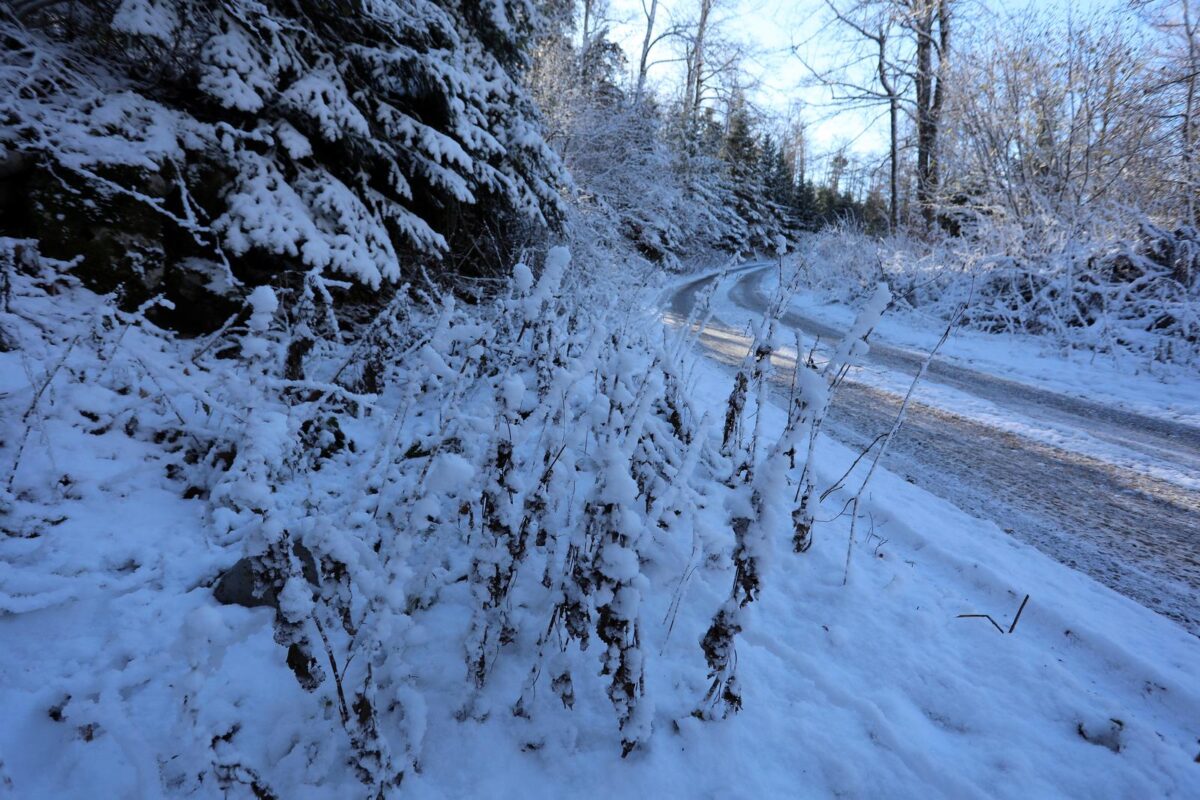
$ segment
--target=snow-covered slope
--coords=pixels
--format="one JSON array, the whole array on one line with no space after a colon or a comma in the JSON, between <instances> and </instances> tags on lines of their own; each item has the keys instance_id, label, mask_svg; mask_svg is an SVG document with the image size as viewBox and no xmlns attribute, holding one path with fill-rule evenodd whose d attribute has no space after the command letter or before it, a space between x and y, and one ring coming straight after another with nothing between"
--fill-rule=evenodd
<instances>
[{"instance_id":1,"label":"snow-covered slope","mask_svg":"<svg viewBox=\"0 0 1200 800\"><path fill-rule=\"evenodd\" d=\"M865 498L845 586L846 493L833 491L818 510L814 546L805 554L792 553L790 524L767 529L759 598L744 609L735 662L744 708L724 719L705 699L710 680L699 641L729 594L738 492L716 478L724 465L715 455L731 377L701 360L679 374L705 455L688 479L664 496L664 524L643 528L632 567L644 691L637 714L647 729L625 759L617 726L601 640L538 656L553 598L541 584L540 548L519 569L510 597L511 636L478 689L467 657L480 623L473 537L409 548L392 573L399 608L374 635L406 665L387 695L403 712L377 714L395 761L413 757L395 797L591 797L640 794L673 797L1197 797L1200 639L885 470L876 474ZM54 298L21 285L3 323L20 345L0 354L7 489L0 551L0 794L17 797L352 796L365 791L352 769L331 680L306 693L284 661L274 609L217 604L212 583L244 550L207 496L183 497L197 474L163 430L204 437L218 424L237 431L232 392L210 361L136 320L106 326L104 301L67 286ZM303 541L355 563L355 592L368 584L365 520L338 516L337 497L360 501L377 473L375 437L398 417L338 414L359 457L334 457L280 485L267 502L314 522ZM432 458L412 500L434 516L471 498L477 450L467 442L460 456ZM619 487L614 458L587 432L585 451L557 451L574 462L553 490L587 496L592 474ZM459 396L458 424L523 407L537 382L533 372L495 382L498 413L484 394ZM855 454L823 437L816 450L816 481L823 490L847 470ZM430 381L452 382L456 357L435 339L418 361ZM513 318L541 309L545 291L518 269ZM245 336L271 350L271 304L261 297ZM266 415L238 445L261 459L276 446ZM782 410L768 403L759 412L762 441L774 442L787 420ZM508 417L517 454L536 451L540 437L515 415ZM337 646L359 654L339 665L347 673L372 656L327 627ZM582 506L557 501L562 529L577 527ZM597 395L580 383L572 396L595 420ZM279 603L294 618L308 608L303 591ZM235 466L243 484L223 489L247 503L254 483ZM631 347L614 374L645 364ZM573 673L570 710L555 676ZM400 425L411 432L439 422L410 417ZM615 550L602 580L620 581ZM381 519L414 520L403 507ZM401 525L391 535L402 541L414 535ZM445 316L445 331L467 332Z\"/></svg>"}]
</instances>

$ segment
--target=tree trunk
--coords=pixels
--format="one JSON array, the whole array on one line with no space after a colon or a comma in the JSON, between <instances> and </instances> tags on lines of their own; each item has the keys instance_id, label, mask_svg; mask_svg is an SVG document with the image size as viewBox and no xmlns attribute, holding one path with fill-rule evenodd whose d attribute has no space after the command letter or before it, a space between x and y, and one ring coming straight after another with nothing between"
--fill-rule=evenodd
<instances>
[{"instance_id":1,"label":"tree trunk","mask_svg":"<svg viewBox=\"0 0 1200 800\"><path fill-rule=\"evenodd\" d=\"M933 220L932 187L930 181L930 156L933 142L932 105L932 62L934 5L937 0L920 0L913 21L916 37L916 73L915 78L917 141L917 201L927 229L931 229Z\"/></svg>"},{"instance_id":2,"label":"tree trunk","mask_svg":"<svg viewBox=\"0 0 1200 800\"><path fill-rule=\"evenodd\" d=\"M591 45L593 0L584 0L583 4L582 37L580 51L580 67L581 75L586 78L586 72L588 64L588 58Z\"/></svg>"},{"instance_id":3,"label":"tree trunk","mask_svg":"<svg viewBox=\"0 0 1200 800\"><path fill-rule=\"evenodd\" d=\"M1189 224L1200 227L1200 186L1196 176L1195 155L1195 125L1197 94L1197 72L1200 68L1200 61L1196 39L1196 23L1192 16L1189 0L1183 0L1182 5L1184 28L1184 34L1187 39L1188 54L1187 69L1188 75L1186 87L1184 115L1181 127L1185 207Z\"/></svg>"},{"instance_id":4,"label":"tree trunk","mask_svg":"<svg viewBox=\"0 0 1200 800\"><path fill-rule=\"evenodd\" d=\"M942 109L945 100L948 56L950 44L950 0L917 0L913 20L916 39L916 73L915 77L917 132L917 198L926 229L931 230L935 222L937 196L940 180L937 149ZM936 70L933 64L935 50L937 59ZM935 42L935 21L937 30L936 47Z\"/></svg>"},{"instance_id":5,"label":"tree trunk","mask_svg":"<svg viewBox=\"0 0 1200 800\"><path fill-rule=\"evenodd\" d=\"M889 226L891 231L895 231L898 224L898 121L898 98L892 96L889 101L890 144L889 185Z\"/></svg>"},{"instance_id":6,"label":"tree trunk","mask_svg":"<svg viewBox=\"0 0 1200 800\"><path fill-rule=\"evenodd\" d=\"M894 85L887 76L886 46L887 37L882 27L875 39L878 46L878 57L877 68L880 84L888 98L889 118L889 227L894 233L898 224L898 131L899 99Z\"/></svg>"},{"instance_id":7,"label":"tree trunk","mask_svg":"<svg viewBox=\"0 0 1200 800\"><path fill-rule=\"evenodd\" d=\"M702 99L703 77L702 73L705 62L705 41L710 14L715 0L700 0L700 14L697 24L692 56L688 78L689 84L685 92L685 118L689 123L694 122L697 117Z\"/></svg>"},{"instance_id":8,"label":"tree trunk","mask_svg":"<svg viewBox=\"0 0 1200 800\"><path fill-rule=\"evenodd\" d=\"M645 34L641 50L635 94L635 105L640 104L643 94L647 77L649 56L653 42L653 33L658 3L658 0L649 0L649 7L646 13L647 20Z\"/></svg>"},{"instance_id":9,"label":"tree trunk","mask_svg":"<svg viewBox=\"0 0 1200 800\"><path fill-rule=\"evenodd\" d=\"M929 187L935 203L941 186L939 155L939 141L943 108L947 91L945 84L948 76L951 40L949 0L938 0L938 31L939 35L938 62L935 78L936 82L933 94L931 113L931 129L929 138L928 171Z\"/></svg>"}]
</instances>

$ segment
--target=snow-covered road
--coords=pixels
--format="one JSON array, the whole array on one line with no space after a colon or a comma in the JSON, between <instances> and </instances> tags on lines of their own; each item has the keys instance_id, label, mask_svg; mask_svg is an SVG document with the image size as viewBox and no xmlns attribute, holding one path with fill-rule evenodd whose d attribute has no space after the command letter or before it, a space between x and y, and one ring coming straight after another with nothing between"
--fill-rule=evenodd
<instances>
[{"instance_id":1,"label":"snow-covered road","mask_svg":"<svg viewBox=\"0 0 1200 800\"><path fill-rule=\"evenodd\" d=\"M993 520L1011 534L1200 634L1200 429L1072 397L936 359L911 403L904 427L889 449L885 467L978 517ZM874 340L865 366L852 372L835 402L826 431L849 445L862 449L891 426L908 383L925 355ZM765 268L748 269L738 276L699 341L708 356L728 364L740 363L749 342L743 324L748 315L761 313L767 302L766 282L775 271ZM817 336L823 344L835 343L841 332L793 309L785 314L785 323L801 332L808 347ZM666 313L677 322L687 318L700 292L716 277L705 277L681 286L670 295ZM778 378L786 386L793 362L791 350L780 352Z\"/></svg>"}]
</instances>

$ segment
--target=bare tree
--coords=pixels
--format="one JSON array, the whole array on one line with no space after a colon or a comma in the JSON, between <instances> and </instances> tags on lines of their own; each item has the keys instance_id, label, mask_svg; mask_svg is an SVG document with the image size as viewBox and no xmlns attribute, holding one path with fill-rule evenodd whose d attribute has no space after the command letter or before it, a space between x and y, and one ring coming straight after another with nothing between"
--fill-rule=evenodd
<instances>
[{"instance_id":1,"label":"bare tree","mask_svg":"<svg viewBox=\"0 0 1200 800\"><path fill-rule=\"evenodd\" d=\"M1197 117L1200 110L1200 13L1193 0L1136 0L1134 8L1161 36L1158 59L1163 76L1147 88L1150 93L1166 100L1166 116L1177 123L1178 153L1180 169L1178 194L1183 215L1189 224L1200 227L1200 177L1197 164Z\"/></svg>"},{"instance_id":2,"label":"bare tree","mask_svg":"<svg viewBox=\"0 0 1200 800\"><path fill-rule=\"evenodd\" d=\"M1118 18L1092 19L1085 24L1045 22L1036 19L1014 18L1004 21L1004 41L990 41L970 53L959 134L966 142L965 182L985 191L1017 219L1034 220L1047 214L1068 222L1104 205L1138 207L1148 212L1165 208L1170 185L1162 168L1169 136L1165 134L1160 101L1146 92L1150 71L1145 46L1138 34Z\"/></svg>"},{"instance_id":3,"label":"bare tree","mask_svg":"<svg viewBox=\"0 0 1200 800\"><path fill-rule=\"evenodd\" d=\"M685 61L687 56L677 57L673 55L665 57L653 58L654 50L662 43L686 36L685 26L674 21L669 14L667 24L660 27L662 5L659 0L642 0L642 11L645 30L639 55L634 98L636 106L644 98L650 69L659 64Z\"/></svg>"},{"instance_id":4,"label":"bare tree","mask_svg":"<svg viewBox=\"0 0 1200 800\"><path fill-rule=\"evenodd\" d=\"M703 93L706 62L705 61L712 13L716 0L699 0L698 17L691 34L691 39L688 45L687 68L684 91L683 113L686 123L694 123L699 110Z\"/></svg>"},{"instance_id":5,"label":"bare tree","mask_svg":"<svg viewBox=\"0 0 1200 800\"><path fill-rule=\"evenodd\" d=\"M581 34L580 57L581 71L587 71L592 49L595 45L604 41L608 33L610 22L608 17L609 9L609 0L583 0L583 12Z\"/></svg>"},{"instance_id":6,"label":"bare tree","mask_svg":"<svg viewBox=\"0 0 1200 800\"><path fill-rule=\"evenodd\" d=\"M908 24L915 35L916 68L914 74L917 134L917 200L927 229L931 229L934 222L936 197L939 187L938 152L938 136L946 92L947 68L950 44L950 0L907 0Z\"/></svg>"},{"instance_id":7,"label":"bare tree","mask_svg":"<svg viewBox=\"0 0 1200 800\"><path fill-rule=\"evenodd\" d=\"M808 178L808 168L809 148L807 126L794 108L784 127L780 143L789 172L795 183L803 184Z\"/></svg>"},{"instance_id":8,"label":"bare tree","mask_svg":"<svg viewBox=\"0 0 1200 800\"><path fill-rule=\"evenodd\" d=\"M753 52L753 47L745 41L724 34L730 16L719 16L723 0L694 0L696 17L676 24L670 34L682 43L685 71L680 118L684 130L695 131L700 124L705 109L716 110L723 105L726 109L743 101L748 90L757 84L743 69L744 63Z\"/></svg>"},{"instance_id":9,"label":"bare tree","mask_svg":"<svg viewBox=\"0 0 1200 800\"><path fill-rule=\"evenodd\" d=\"M645 32L640 55L635 94L635 102L640 103L642 98L648 73L650 53L655 42L654 31L658 7L658 0L643 0L642 6L646 21Z\"/></svg>"},{"instance_id":10,"label":"bare tree","mask_svg":"<svg viewBox=\"0 0 1200 800\"><path fill-rule=\"evenodd\" d=\"M889 223L893 230L898 225L900 116L910 77L907 57L898 41L898 17L890 0L856 0L851 4L840 6L832 0L825 0L835 23L840 29L851 32L850 54L844 63L828 69L817 68L801 56L802 62L814 80L831 90L833 104L842 107L855 108L884 106L888 117L889 137Z\"/></svg>"}]
</instances>

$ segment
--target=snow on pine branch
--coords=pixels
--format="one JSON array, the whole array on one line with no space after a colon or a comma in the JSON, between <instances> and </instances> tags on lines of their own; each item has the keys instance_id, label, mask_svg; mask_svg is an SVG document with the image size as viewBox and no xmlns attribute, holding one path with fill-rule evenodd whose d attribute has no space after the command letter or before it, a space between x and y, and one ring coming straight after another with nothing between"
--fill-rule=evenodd
<instances>
[{"instance_id":1,"label":"snow on pine branch","mask_svg":"<svg viewBox=\"0 0 1200 800\"><path fill-rule=\"evenodd\" d=\"M514 213L542 225L561 214L557 188L566 178L537 130L533 107L509 70L517 68L506 51L520 34L510 21L530 19L525 3L498 0L487 19L475 20L454 2L374 0L354 15L321 4L238 1L218 4L181 0L94 0L79 4L82 24L57 25L57 5L36 8L21 19L0 16L0 35L16 45L0 56L1 152L34 180L37 213L51 218L65 205L59 224L72 234L96 228L144 240L151 263L134 265L133 274L81 245L86 273L113 273L113 280L151 284L160 269L186 269L196 258L231 264L234 272L320 268L373 288L398 278L398 256L442 257L451 249L456 220L445 208L479 206L481 213ZM115 193L151 209L148 221L109 208L103 200ZM184 227L196 242L179 253L170 236Z\"/></svg>"}]
</instances>

